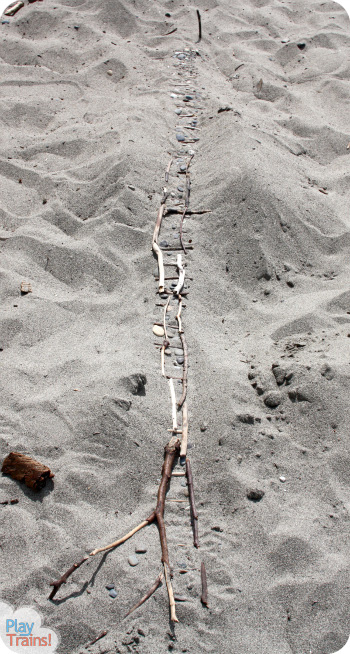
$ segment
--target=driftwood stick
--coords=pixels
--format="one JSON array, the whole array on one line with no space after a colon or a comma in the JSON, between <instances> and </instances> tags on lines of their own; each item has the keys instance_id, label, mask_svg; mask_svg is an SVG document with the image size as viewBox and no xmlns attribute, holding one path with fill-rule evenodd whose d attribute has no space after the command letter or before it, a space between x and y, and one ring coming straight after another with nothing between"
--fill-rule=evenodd
<instances>
[{"instance_id":1,"label":"driftwood stick","mask_svg":"<svg viewBox=\"0 0 350 654\"><path fill-rule=\"evenodd\" d=\"M138 525L124 536L116 541L106 546L93 550L88 556L94 556L99 553L102 552L113 549L123 543L130 538L136 533L143 528L153 521L148 519Z\"/></svg>"},{"instance_id":2,"label":"driftwood stick","mask_svg":"<svg viewBox=\"0 0 350 654\"><path fill-rule=\"evenodd\" d=\"M182 215L180 221L180 226L179 230L180 242L185 255L187 254L187 251L183 241L183 224L185 216L187 212L187 207L185 207L184 212L183 210Z\"/></svg>"},{"instance_id":3,"label":"driftwood stick","mask_svg":"<svg viewBox=\"0 0 350 654\"><path fill-rule=\"evenodd\" d=\"M187 457L186 460L186 472L190 503L192 517L193 527L193 542L195 547L199 549L198 528L198 514L196 509L194 493L193 479L190 461Z\"/></svg>"},{"instance_id":4,"label":"driftwood stick","mask_svg":"<svg viewBox=\"0 0 350 654\"><path fill-rule=\"evenodd\" d=\"M144 527L156 521L157 522L162 554L161 560L167 573L169 578L167 584L169 599L169 603L172 619L175 623L177 620L173 604L174 600L170 580L170 567L165 524L164 519L165 498L168 486L171 479L173 467L180 451L180 441L177 437L172 437L164 449L164 460L162 468L161 479L158 490L156 507L149 517L124 536L111 544L94 550L88 555L83 558L80 562L75 564L57 581L49 584L54 587L48 599L52 599L62 584L65 583L69 576L89 558L101 552L113 549L127 540Z\"/></svg>"},{"instance_id":5,"label":"driftwood stick","mask_svg":"<svg viewBox=\"0 0 350 654\"><path fill-rule=\"evenodd\" d=\"M201 582L202 586L201 601L204 606L208 607L208 597L207 578L206 571L204 562L202 562L201 565Z\"/></svg>"},{"instance_id":6,"label":"driftwood stick","mask_svg":"<svg viewBox=\"0 0 350 654\"><path fill-rule=\"evenodd\" d=\"M188 436L188 420L187 403L186 400L183 404L182 409L182 434L180 454L181 457L186 457L187 452Z\"/></svg>"},{"instance_id":7,"label":"driftwood stick","mask_svg":"<svg viewBox=\"0 0 350 654\"><path fill-rule=\"evenodd\" d=\"M146 594L128 611L124 617L124 619L130 615L132 613L150 598L157 589L161 583L163 579L163 573L160 573L152 586Z\"/></svg>"},{"instance_id":8,"label":"driftwood stick","mask_svg":"<svg viewBox=\"0 0 350 654\"><path fill-rule=\"evenodd\" d=\"M179 274L178 283L174 290L174 294L177 295L181 292L184 285L185 277L185 271L182 262L182 258L180 253L178 256L177 254L177 266Z\"/></svg>"},{"instance_id":9,"label":"driftwood stick","mask_svg":"<svg viewBox=\"0 0 350 654\"><path fill-rule=\"evenodd\" d=\"M175 601L171 582L171 578L170 569L168 569L168 565L164 562L163 561L163 566L166 584L167 586L169 600L170 614L170 618L172 622L179 622L176 615Z\"/></svg>"},{"instance_id":10,"label":"driftwood stick","mask_svg":"<svg viewBox=\"0 0 350 654\"><path fill-rule=\"evenodd\" d=\"M176 403L176 399L174 385L172 377L171 379L170 377L169 382L170 392L172 404L172 412L173 430L174 433L177 429L177 418Z\"/></svg>"},{"instance_id":11,"label":"driftwood stick","mask_svg":"<svg viewBox=\"0 0 350 654\"><path fill-rule=\"evenodd\" d=\"M166 189L164 189L163 196L160 207L158 213L156 223L154 230L152 242L152 250L156 255L158 260L159 278L159 282L158 287L159 293L163 293L165 284L164 279L164 268L163 255L161 250L158 244L158 238L161 225L164 214L165 208L165 204L167 196Z\"/></svg>"},{"instance_id":12,"label":"driftwood stick","mask_svg":"<svg viewBox=\"0 0 350 654\"><path fill-rule=\"evenodd\" d=\"M50 594L48 599L52 600L58 591L62 584L65 584L67 580L73 572L77 569L87 560L88 560L89 556L84 556L78 563L74 563L62 576L59 580L50 583L50 586L54 586Z\"/></svg>"},{"instance_id":13,"label":"driftwood stick","mask_svg":"<svg viewBox=\"0 0 350 654\"><path fill-rule=\"evenodd\" d=\"M164 272L163 255L161 250L156 242L152 242L152 248L157 257L158 261L159 276L158 291L159 293L163 293L165 284L164 277Z\"/></svg>"},{"instance_id":14,"label":"driftwood stick","mask_svg":"<svg viewBox=\"0 0 350 654\"><path fill-rule=\"evenodd\" d=\"M202 35L201 18L201 16L199 10L196 10L198 22L198 27L199 33L198 40L195 42L198 43L201 41Z\"/></svg>"},{"instance_id":15,"label":"driftwood stick","mask_svg":"<svg viewBox=\"0 0 350 654\"><path fill-rule=\"evenodd\" d=\"M88 643L85 647L85 649L86 649L91 646L97 642L102 638L106 636L108 632L106 629L105 631L103 631L94 639Z\"/></svg>"},{"instance_id":16,"label":"driftwood stick","mask_svg":"<svg viewBox=\"0 0 350 654\"><path fill-rule=\"evenodd\" d=\"M183 330L182 329L181 313L182 309L182 299L180 295L179 297L179 301L178 312L176 316L176 319L178 324L178 328L179 334L181 334Z\"/></svg>"},{"instance_id":17,"label":"driftwood stick","mask_svg":"<svg viewBox=\"0 0 350 654\"><path fill-rule=\"evenodd\" d=\"M180 409L183 405L186 399L187 391L187 386L188 364L188 352L187 345L183 331L179 329L179 333L183 349L184 358L183 369L183 382L182 386L183 386L182 394L178 402L178 408Z\"/></svg>"},{"instance_id":18,"label":"driftwood stick","mask_svg":"<svg viewBox=\"0 0 350 654\"><path fill-rule=\"evenodd\" d=\"M189 173L187 171L186 178L185 199L185 207L188 208L190 200L190 196L191 182Z\"/></svg>"}]
</instances>

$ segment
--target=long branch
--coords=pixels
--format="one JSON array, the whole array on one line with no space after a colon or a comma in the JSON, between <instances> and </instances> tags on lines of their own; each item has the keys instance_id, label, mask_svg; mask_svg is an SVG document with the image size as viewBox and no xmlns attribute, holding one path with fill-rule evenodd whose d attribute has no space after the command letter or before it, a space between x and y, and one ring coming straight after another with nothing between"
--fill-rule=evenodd
<instances>
[{"instance_id":1,"label":"long branch","mask_svg":"<svg viewBox=\"0 0 350 654\"><path fill-rule=\"evenodd\" d=\"M181 408L186 399L187 391L187 387L188 365L188 352L187 345L183 331L179 331L179 333L183 349L184 356L183 373L182 394L178 402L178 408Z\"/></svg>"},{"instance_id":2,"label":"long branch","mask_svg":"<svg viewBox=\"0 0 350 654\"><path fill-rule=\"evenodd\" d=\"M194 545L197 549L199 547L198 530L198 514L196 509L194 493L193 479L190 461L187 457L186 460L186 472L189 494L190 504L192 517L193 527L193 539Z\"/></svg>"}]
</instances>

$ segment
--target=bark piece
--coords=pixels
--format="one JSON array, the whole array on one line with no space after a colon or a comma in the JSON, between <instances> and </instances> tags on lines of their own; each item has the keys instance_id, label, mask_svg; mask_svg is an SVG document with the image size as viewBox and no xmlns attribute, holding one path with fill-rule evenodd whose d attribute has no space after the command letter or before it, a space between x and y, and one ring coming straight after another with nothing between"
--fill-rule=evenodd
<instances>
[{"instance_id":1,"label":"bark piece","mask_svg":"<svg viewBox=\"0 0 350 654\"><path fill-rule=\"evenodd\" d=\"M30 488L36 491L38 491L46 485L47 479L55 477L49 468L29 456L16 452L12 452L4 459L1 470L5 474L9 474L14 479L25 483Z\"/></svg>"}]
</instances>

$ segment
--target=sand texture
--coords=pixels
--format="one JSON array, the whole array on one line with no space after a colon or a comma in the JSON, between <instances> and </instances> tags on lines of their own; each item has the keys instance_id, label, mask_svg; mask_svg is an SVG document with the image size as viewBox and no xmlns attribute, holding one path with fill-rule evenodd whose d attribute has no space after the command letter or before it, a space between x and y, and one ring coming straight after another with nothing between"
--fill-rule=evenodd
<instances>
[{"instance_id":1,"label":"sand texture","mask_svg":"<svg viewBox=\"0 0 350 654\"><path fill-rule=\"evenodd\" d=\"M0 124L1 372L0 461L13 451L27 454L50 468L55 476L39 494L5 475L0 478L0 502L18 498L18 504L0 505L1 600L16 606L33 605L61 638L58 654L100 653L329 654L342 648L350 633L349 522L350 500L350 321L349 112L350 44L349 17L339 4L317 0L199 0L195 6L157 0L47 0L26 5L0 25ZM91 550L115 540L147 517L155 506L165 445L171 436L171 406L168 383L162 377L153 324L162 321L162 301L157 294L157 264L150 247L170 156L174 157L168 185L168 206L183 207L181 161L187 165L192 148L190 209L209 209L211 213L190 215L184 222L184 239L194 247L186 256L186 291L182 318L189 350L188 406L189 446L198 512L200 549L194 549L185 477L172 478L167 500L165 510L174 593L179 624L171 625L165 584L127 620L122 617L147 591L162 569L157 527L152 524L114 551L88 560L49 602L50 583ZM179 247L179 214L165 216L159 238ZM201 604L200 562L206 562L209 608ZM178 377L183 373L174 351L166 364ZM109 634L88 649L83 647L104 629ZM203 39L198 45L197 8L202 15ZM104 586L113 582L118 596L113 600ZM141 545L138 566L127 561ZM248 498L250 490L262 491L260 501ZM21 282L31 285L31 292L21 294ZM195 130L179 128L196 120ZM166 262L175 262L175 253L164 255Z\"/></svg>"}]
</instances>

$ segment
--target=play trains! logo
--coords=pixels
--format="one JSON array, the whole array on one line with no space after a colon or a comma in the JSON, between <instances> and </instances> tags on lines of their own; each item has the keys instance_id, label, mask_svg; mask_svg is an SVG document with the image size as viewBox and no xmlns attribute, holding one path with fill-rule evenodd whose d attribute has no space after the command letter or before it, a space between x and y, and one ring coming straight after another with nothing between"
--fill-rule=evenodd
<instances>
[{"instance_id":1,"label":"play trains! logo","mask_svg":"<svg viewBox=\"0 0 350 654\"><path fill-rule=\"evenodd\" d=\"M40 652L44 654L51 654L55 651L58 644L58 637L53 630L41 626L41 616L31 607L27 606L14 610L8 604L0 602L0 654L7 652L15 652L19 654L39 654ZM2 643L7 647L1 648Z\"/></svg>"}]
</instances>

